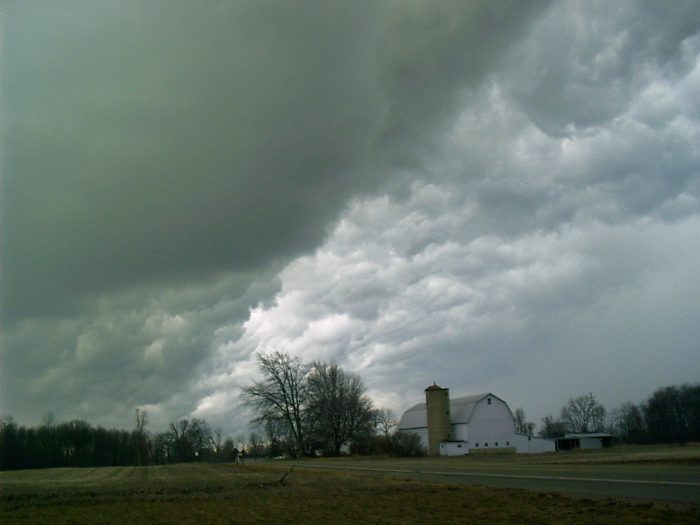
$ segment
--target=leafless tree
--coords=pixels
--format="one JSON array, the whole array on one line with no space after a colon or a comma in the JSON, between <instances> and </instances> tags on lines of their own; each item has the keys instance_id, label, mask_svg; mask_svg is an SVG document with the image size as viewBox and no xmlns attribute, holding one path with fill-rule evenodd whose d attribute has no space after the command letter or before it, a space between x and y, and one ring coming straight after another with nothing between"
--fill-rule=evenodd
<instances>
[{"instance_id":1,"label":"leafless tree","mask_svg":"<svg viewBox=\"0 0 700 525\"><path fill-rule=\"evenodd\" d=\"M528 436L533 436L535 424L527 421L523 408L517 408L514 413L515 425L515 430L517 433L524 434Z\"/></svg>"},{"instance_id":2,"label":"leafless tree","mask_svg":"<svg viewBox=\"0 0 700 525\"><path fill-rule=\"evenodd\" d=\"M255 432L251 432L249 438L249 455L254 456L260 456L264 449L264 443L262 438L259 434Z\"/></svg>"},{"instance_id":3,"label":"leafless tree","mask_svg":"<svg viewBox=\"0 0 700 525\"><path fill-rule=\"evenodd\" d=\"M611 418L611 426L613 430L624 442L633 443L644 443L646 430L644 417L641 408L628 400L617 409L612 411Z\"/></svg>"},{"instance_id":4,"label":"leafless tree","mask_svg":"<svg viewBox=\"0 0 700 525\"><path fill-rule=\"evenodd\" d=\"M379 432L388 440L392 431L397 425L397 421L394 413L391 409L383 408L379 409L375 412L376 416L376 425Z\"/></svg>"},{"instance_id":5,"label":"leafless tree","mask_svg":"<svg viewBox=\"0 0 700 525\"><path fill-rule=\"evenodd\" d=\"M597 402L592 394L570 399L566 406L561 409L561 420L566 424L569 431L575 433L598 432L605 430L606 411L604 406Z\"/></svg>"},{"instance_id":6,"label":"leafless tree","mask_svg":"<svg viewBox=\"0 0 700 525\"><path fill-rule=\"evenodd\" d=\"M211 450L212 438L212 432L207 422L201 419L194 418L191 420L186 417L176 422L171 422L169 426L168 435L172 450L173 460L179 462L192 461L196 459L202 459L207 451Z\"/></svg>"},{"instance_id":7,"label":"leafless tree","mask_svg":"<svg viewBox=\"0 0 700 525\"><path fill-rule=\"evenodd\" d=\"M264 378L243 389L243 395L247 403L255 408L259 414L257 421L264 424L269 421L283 421L292 435L295 445L293 452L297 455L302 455L306 452L305 413L307 406L307 368L301 361L300 357L293 357L278 351L267 354L261 354L257 356L259 370Z\"/></svg>"},{"instance_id":8,"label":"leafless tree","mask_svg":"<svg viewBox=\"0 0 700 525\"><path fill-rule=\"evenodd\" d=\"M218 461L222 461L222 447L223 437L221 428L217 427L211 434L211 444L213 453L217 460Z\"/></svg>"},{"instance_id":9,"label":"leafless tree","mask_svg":"<svg viewBox=\"0 0 700 525\"><path fill-rule=\"evenodd\" d=\"M145 430L148 419L146 411L136 407L135 414L135 422L134 439L136 451L136 457L137 465L144 465L148 463L149 452L150 448L149 437Z\"/></svg>"},{"instance_id":10,"label":"leafless tree","mask_svg":"<svg viewBox=\"0 0 700 525\"><path fill-rule=\"evenodd\" d=\"M47 411L42 420L42 426L49 428L53 428L54 427L56 423L55 416L52 411Z\"/></svg>"},{"instance_id":11,"label":"leafless tree","mask_svg":"<svg viewBox=\"0 0 700 525\"><path fill-rule=\"evenodd\" d=\"M312 365L308 380L309 392L309 411L315 427L315 433L328 452L334 455L340 455L342 446L363 432L372 432L373 420L373 413L371 400L365 393L365 388L359 376L345 372L335 363L328 364L324 362L316 361Z\"/></svg>"},{"instance_id":12,"label":"leafless tree","mask_svg":"<svg viewBox=\"0 0 700 525\"><path fill-rule=\"evenodd\" d=\"M542 418L542 425L540 431L540 436L547 438L551 438L564 436L567 432L567 427L565 423L557 419L550 415L549 415Z\"/></svg>"}]
</instances>

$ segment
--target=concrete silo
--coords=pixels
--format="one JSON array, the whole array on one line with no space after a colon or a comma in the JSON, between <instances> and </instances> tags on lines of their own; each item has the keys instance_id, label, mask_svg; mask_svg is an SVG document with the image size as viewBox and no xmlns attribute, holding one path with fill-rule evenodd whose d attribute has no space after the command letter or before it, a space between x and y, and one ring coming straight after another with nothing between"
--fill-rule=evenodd
<instances>
[{"instance_id":1,"label":"concrete silo","mask_svg":"<svg viewBox=\"0 0 700 525\"><path fill-rule=\"evenodd\" d=\"M428 433L428 451L429 455L440 455L440 444L441 442L450 440L451 428L449 389L434 384L425 389L426 401L426 409Z\"/></svg>"}]
</instances>

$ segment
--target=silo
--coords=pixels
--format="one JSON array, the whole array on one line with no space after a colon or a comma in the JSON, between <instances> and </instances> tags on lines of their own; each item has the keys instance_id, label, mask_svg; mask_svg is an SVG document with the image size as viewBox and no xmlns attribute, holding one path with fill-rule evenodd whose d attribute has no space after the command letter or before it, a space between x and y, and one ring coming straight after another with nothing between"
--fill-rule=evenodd
<instances>
[{"instance_id":1,"label":"silo","mask_svg":"<svg viewBox=\"0 0 700 525\"><path fill-rule=\"evenodd\" d=\"M426 401L426 409L428 432L428 451L429 455L440 455L440 443L450 439L451 429L451 424L449 394L449 390L434 384L425 389Z\"/></svg>"}]
</instances>

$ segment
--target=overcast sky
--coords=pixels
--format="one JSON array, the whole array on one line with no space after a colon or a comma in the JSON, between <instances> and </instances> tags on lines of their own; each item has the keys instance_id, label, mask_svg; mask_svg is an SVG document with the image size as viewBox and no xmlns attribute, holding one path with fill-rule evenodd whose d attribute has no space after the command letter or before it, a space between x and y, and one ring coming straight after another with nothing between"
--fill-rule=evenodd
<instances>
[{"instance_id":1,"label":"overcast sky","mask_svg":"<svg viewBox=\"0 0 700 525\"><path fill-rule=\"evenodd\" d=\"M80 418L98 426L132 428L136 406L148 410L153 432L179 417L203 417L229 434L245 431L251 415L241 404L240 388L256 378L255 353L280 350L309 359L334 360L363 379L377 406L401 412L424 398L423 389L435 381L456 396L491 391L538 423L573 397L591 392L610 410L627 400L642 402L659 386L700 381L700 4L696 1L421 2L5 1L1 3L0 209L2 354L0 364L0 413L35 426L49 410L61 421Z\"/></svg>"}]
</instances>

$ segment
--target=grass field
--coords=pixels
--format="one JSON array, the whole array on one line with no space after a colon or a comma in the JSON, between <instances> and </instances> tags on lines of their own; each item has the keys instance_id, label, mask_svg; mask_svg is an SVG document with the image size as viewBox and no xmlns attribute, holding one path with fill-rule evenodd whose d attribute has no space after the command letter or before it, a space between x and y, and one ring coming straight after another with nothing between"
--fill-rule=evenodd
<instances>
[{"instance_id":1,"label":"grass field","mask_svg":"<svg viewBox=\"0 0 700 525\"><path fill-rule=\"evenodd\" d=\"M696 505L674 505L616 500L608 498L586 499L528 491L430 482L406 476L307 470L299 464L281 484L280 480L292 465L286 462L249 462L246 466L198 464L148 467L116 467L89 469L54 469L0 473L0 523L255 523L506 523L700 523L700 508ZM444 466L462 460L494 467L508 461L526 465L545 462L584 463L683 463L695 468L700 457L700 447L641 448L561 455L420 460L429 465L439 463ZM375 465L396 460L372 460Z\"/></svg>"}]
</instances>

